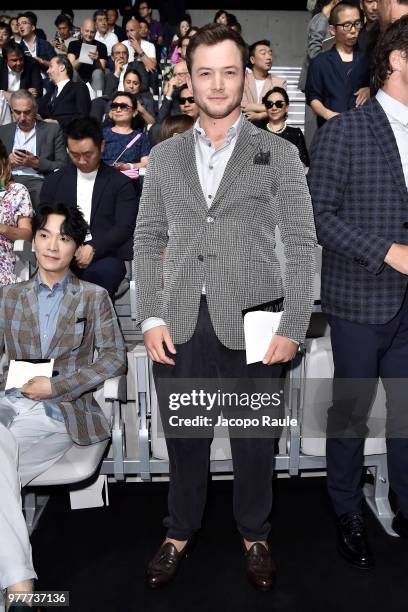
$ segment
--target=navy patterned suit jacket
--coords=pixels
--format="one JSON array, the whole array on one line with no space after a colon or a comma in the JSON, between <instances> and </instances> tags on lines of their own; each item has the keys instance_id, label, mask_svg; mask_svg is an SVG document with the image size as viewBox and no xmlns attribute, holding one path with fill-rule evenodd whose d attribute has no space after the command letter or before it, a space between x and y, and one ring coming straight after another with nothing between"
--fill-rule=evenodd
<instances>
[{"instance_id":1,"label":"navy patterned suit jacket","mask_svg":"<svg viewBox=\"0 0 408 612\"><path fill-rule=\"evenodd\" d=\"M313 203L318 240L323 249L321 297L323 312L359 323L384 324L391 320L400 308L406 291L408 278L384 263L385 255L393 243L408 244L408 192L396 141L386 114L376 99L372 98L364 105L331 119L319 132L313 144L308 181Z\"/></svg>"}]
</instances>

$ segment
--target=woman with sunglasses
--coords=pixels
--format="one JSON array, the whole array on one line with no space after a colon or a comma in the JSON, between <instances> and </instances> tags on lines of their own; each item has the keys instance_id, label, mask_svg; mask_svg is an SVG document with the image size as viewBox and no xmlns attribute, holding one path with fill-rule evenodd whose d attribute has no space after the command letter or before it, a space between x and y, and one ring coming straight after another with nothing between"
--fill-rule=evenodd
<instances>
[{"instance_id":1,"label":"woman with sunglasses","mask_svg":"<svg viewBox=\"0 0 408 612\"><path fill-rule=\"evenodd\" d=\"M29 193L26 187L19 183L13 182L11 168L7 151L2 141L0 139L0 286L16 283L15 268L16 259L13 250L13 244L15 240L22 240L31 241L32 237L31 222L30 218L34 215Z\"/></svg>"},{"instance_id":2,"label":"woman with sunglasses","mask_svg":"<svg viewBox=\"0 0 408 612\"><path fill-rule=\"evenodd\" d=\"M309 157L304 137L301 129L287 125L286 121L288 114L289 102L289 98L286 90L280 87L274 87L266 93L262 100L267 112L268 118L262 127L272 133L284 138L293 144L298 148L300 158L305 166L309 166Z\"/></svg>"},{"instance_id":3,"label":"woman with sunglasses","mask_svg":"<svg viewBox=\"0 0 408 612\"><path fill-rule=\"evenodd\" d=\"M185 83L179 90L178 102L179 102L181 114L187 115L191 117L195 120L198 116L199 110L195 102L193 93Z\"/></svg>"},{"instance_id":4,"label":"woman with sunglasses","mask_svg":"<svg viewBox=\"0 0 408 612\"><path fill-rule=\"evenodd\" d=\"M150 147L147 136L140 130L141 122L138 116L137 103L136 99L132 94L124 92L118 92L112 99L109 116L113 124L112 127L105 127L103 130L105 146L102 156L102 160L109 165L113 165L121 171L128 171L146 167L148 162L148 156L150 152ZM136 138L135 142L128 148L129 143Z\"/></svg>"}]
</instances>

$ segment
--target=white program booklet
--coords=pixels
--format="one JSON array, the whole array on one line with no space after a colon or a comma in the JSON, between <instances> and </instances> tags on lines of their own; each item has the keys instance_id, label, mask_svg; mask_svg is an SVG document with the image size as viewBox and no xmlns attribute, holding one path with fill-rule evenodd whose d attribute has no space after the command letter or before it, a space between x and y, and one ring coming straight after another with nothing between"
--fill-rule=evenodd
<instances>
[{"instance_id":1,"label":"white program booklet","mask_svg":"<svg viewBox=\"0 0 408 612\"><path fill-rule=\"evenodd\" d=\"M89 56L89 52L95 52L97 51L97 47L98 46L85 43L82 43L81 46L79 58L78 58L81 63L88 64L93 64L94 59L93 61Z\"/></svg>"},{"instance_id":2,"label":"white program booklet","mask_svg":"<svg viewBox=\"0 0 408 612\"><path fill-rule=\"evenodd\" d=\"M246 350L246 363L250 364L262 361L266 353L270 343L277 330L280 323L283 312L271 312L259 310L249 312L244 315L244 330Z\"/></svg>"},{"instance_id":3,"label":"white program booklet","mask_svg":"<svg viewBox=\"0 0 408 612\"><path fill-rule=\"evenodd\" d=\"M31 379L37 376L45 376L51 378L53 373L54 359L42 360L38 363L33 363L29 361L11 360L9 366L8 374L5 389L20 388Z\"/></svg>"}]
</instances>

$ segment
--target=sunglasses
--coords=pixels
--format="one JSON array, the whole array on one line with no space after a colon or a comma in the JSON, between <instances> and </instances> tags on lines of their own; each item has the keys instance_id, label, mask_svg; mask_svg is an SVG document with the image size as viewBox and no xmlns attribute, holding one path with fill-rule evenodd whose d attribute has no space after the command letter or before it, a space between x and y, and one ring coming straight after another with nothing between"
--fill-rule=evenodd
<instances>
[{"instance_id":1,"label":"sunglasses","mask_svg":"<svg viewBox=\"0 0 408 612\"><path fill-rule=\"evenodd\" d=\"M277 109L281 109L284 108L285 104L286 103L282 100L272 101L267 100L265 103L265 107L268 109L272 109L275 105Z\"/></svg>"},{"instance_id":2,"label":"sunglasses","mask_svg":"<svg viewBox=\"0 0 408 612\"><path fill-rule=\"evenodd\" d=\"M111 104L111 109L114 110L127 110L133 108L129 105L124 103L118 103L114 102L112 103Z\"/></svg>"},{"instance_id":3,"label":"sunglasses","mask_svg":"<svg viewBox=\"0 0 408 612\"><path fill-rule=\"evenodd\" d=\"M193 96L188 96L190 97L180 97L179 99L179 103L180 105L184 105L187 103L192 104L196 101L195 100Z\"/></svg>"}]
</instances>

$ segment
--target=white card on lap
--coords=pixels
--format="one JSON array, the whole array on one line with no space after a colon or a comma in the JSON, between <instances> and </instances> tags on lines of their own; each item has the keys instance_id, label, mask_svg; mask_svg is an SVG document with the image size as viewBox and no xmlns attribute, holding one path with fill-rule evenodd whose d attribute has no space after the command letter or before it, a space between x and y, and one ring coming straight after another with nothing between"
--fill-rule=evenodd
<instances>
[{"instance_id":1,"label":"white card on lap","mask_svg":"<svg viewBox=\"0 0 408 612\"><path fill-rule=\"evenodd\" d=\"M42 360L38 363L34 363L29 361L19 360L11 360L9 366L8 374L5 389L16 388L20 388L31 379L37 376L45 376L51 379L54 365L54 359L47 360Z\"/></svg>"},{"instance_id":2,"label":"white card on lap","mask_svg":"<svg viewBox=\"0 0 408 612\"><path fill-rule=\"evenodd\" d=\"M80 63L89 64L89 65L93 64L94 59L93 61L89 56L89 52L91 52L95 53L97 51L97 47L98 46L85 43L82 42L80 52L79 58Z\"/></svg>"},{"instance_id":3,"label":"white card on lap","mask_svg":"<svg viewBox=\"0 0 408 612\"><path fill-rule=\"evenodd\" d=\"M262 361L266 353L270 343L277 330L280 323L283 312L270 312L259 310L249 312L244 315L244 330L246 350L246 363L250 364Z\"/></svg>"}]
</instances>

